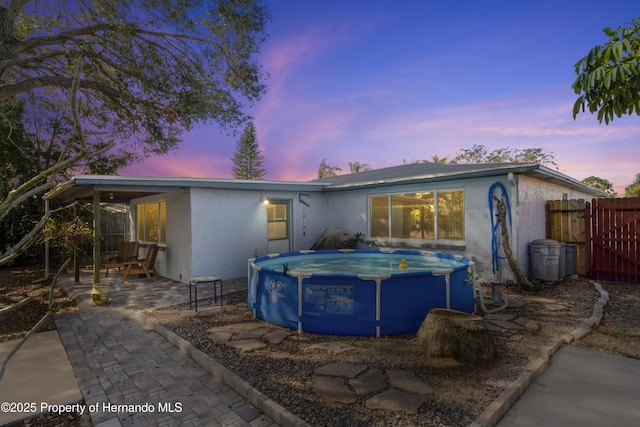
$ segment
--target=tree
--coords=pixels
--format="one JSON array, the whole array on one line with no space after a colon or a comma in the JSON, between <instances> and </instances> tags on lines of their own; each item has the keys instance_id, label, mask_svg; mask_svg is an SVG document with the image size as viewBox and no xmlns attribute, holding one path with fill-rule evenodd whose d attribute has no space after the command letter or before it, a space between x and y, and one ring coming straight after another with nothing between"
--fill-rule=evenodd
<instances>
[{"instance_id":1,"label":"tree","mask_svg":"<svg viewBox=\"0 0 640 427\"><path fill-rule=\"evenodd\" d=\"M66 142L62 144L62 150L54 163L42 170L32 170L32 176L24 178L24 182L19 181L21 177L11 177L7 188L14 187L10 191L1 193L3 197L0 201L0 223L11 213L16 213L22 204L53 187L57 176L85 160L99 157L112 148L115 144L106 144L99 149L87 147L79 120L78 109L78 88L80 67L76 66L74 73L74 80L71 90L71 98L70 107L73 124L71 132ZM0 266L11 262L30 247L37 239L40 232L49 218L49 213L45 211L38 220L34 218L32 228L14 245L4 242L4 247L0 248ZM28 154L16 141L22 142L23 133L19 126L15 126L18 132L15 136L13 122L4 123L8 130L3 140L3 144L16 147L21 154L28 158ZM70 147L76 142L79 150L75 153L70 153ZM11 168L4 167L2 174Z\"/></svg>"},{"instance_id":2,"label":"tree","mask_svg":"<svg viewBox=\"0 0 640 427\"><path fill-rule=\"evenodd\" d=\"M640 197L640 173L636 174L635 181L635 182L626 187L625 188L625 197Z\"/></svg>"},{"instance_id":3,"label":"tree","mask_svg":"<svg viewBox=\"0 0 640 427\"><path fill-rule=\"evenodd\" d=\"M593 47L586 56L580 59L574 66L577 77L572 86L578 97L574 104L573 111L574 120L580 111L598 112L597 118L600 123L604 120L606 125L617 116L630 115L634 112L640 116L640 18L633 18L632 22L619 26L615 31L607 27L602 30L610 39L603 44Z\"/></svg>"},{"instance_id":4,"label":"tree","mask_svg":"<svg viewBox=\"0 0 640 427\"><path fill-rule=\"evenodd\" d=\"M449 163L502 163L506 162L521 163L534 163L544 165L552 165L557 168L554 154L545 152L540 148L528 148L524 149L512 148L501 148L488 152L486 146L475 144L470 148L460 150L454 159Z\"/></svg>"},{"instance_id":5,"label":"tree","mask_svg":"<svg viewBox=\"0 0 640 427\"><path fill-rule=\"evenodd\" d=\"M178 1L174 0L142 1L106 0L56 2L52 1L4 0L0 2L0 115L4 127L0 132L0 152L4 155L0 189L0 221L18 214L22 203L29 203L70 172L114 173L120 167L146 156L165 153L175 147L182 131L192 128L197 122L213 121L227 128L233 128L244 121L243 102L255 102L264 93L263 72L252 57L265 37L264 32L269 13L254 0ZM28 221L30 229L17 243L5 241L0 249L0 265L11 261L32 244L47 218L40 213Z\"/></svg>"},{"instance_id":6,"label":"tree","mask_svg":"<svg viewBox=\"0 0 640 427\"><path fill-rule=\"evenodd\" d=\"M257 140L255 127L251 121L245 128L239 140L236 145L236 151L233 158L232 174L235 179L258 180L263 179L266 173L264 166L264 160L263 156L260 152Z\"/></svg>"},{"instance_id":7,"label":"tree","mask_svg":"<svg viewBox=\"0 0 640 427\"><path fill-rule=\"evenodd\" d=\"M366 163L356 162L349 162L349 166L351 174L352 173L356 173L363 172L371 170L372 169L368 166L370 165Z\"/></svg>"},{"instance_id":8,"label":"tree","mask_svg":"<svg viewBox=\"0 0 640 427\"><path fill-rule=\"evenodd\" d=\"M451 163L448 159L448 157L443 157L441 158L437 155L433 155L431 158L431 162L435 163L442 164L452 163L452 160ZM427 162L426 159L425 162Z\"/></svg>"},{"instance_id":9,"label":"tree","mask_svg":"<svg viewBox=\"0 0 640 427\"><path fill-rule=\"evenodd\" d=\"M130 0L52 1L4 0L0 7L0 100L36 92L52 100L68 102L76 64L80 63L78 109L86 130L87 145L94 138L103 143L116 140L122 153L128 153L130 161L151 155L163 154L176 147L181 133L199 122L212 121L231 129L244 122L243 99L251 103L259 99L265 90L261 68L252 58L265 38L265 25L269 17L268 11L255 0L179 1L175 0L141 1Z\"/></svg>"},{"instance_id":10,"label":"tree","mask_svg":"<svg viewBox=\"0 0 640 427\"><path fill-rule=\"evenodd\" d=\"M321 178L337 176L337 172L341 171L341 168L336 166L330 166L326 163L326 159L323 159L320 164L318 170L318 178L321 179Z\"/></svg>"},{"instance_id":11,"label":"tree","mask_svg":"<svg viewBox=\"0 0 640 427\"><path fill-rule=\"evenodd\" d=\"M616 197L617 193L614 191L612 183L605 179L594 176L590 176L582 180L582 182L590 186L605 192L612 198Z\"/></svg>"}]
</instances>

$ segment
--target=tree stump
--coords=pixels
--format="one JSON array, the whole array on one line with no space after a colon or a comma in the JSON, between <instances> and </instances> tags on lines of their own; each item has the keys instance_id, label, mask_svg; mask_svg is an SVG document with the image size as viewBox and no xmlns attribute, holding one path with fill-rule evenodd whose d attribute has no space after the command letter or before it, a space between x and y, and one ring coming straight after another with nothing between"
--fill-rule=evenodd
<instances>
[{"instance_id":1,"label":"tree stump","mask_svg":"<svg viewBox=\"0 0 640 427\"><path fill-rule=\"evenodd\" d=\"M483 317L449 309L432 309L428 314L417 333L417 339L427 357L438 358L451 358L466 365L488 367L494 364L497 359L497 353L494 338L481 322Z\"/></svg>"}]
</instances>

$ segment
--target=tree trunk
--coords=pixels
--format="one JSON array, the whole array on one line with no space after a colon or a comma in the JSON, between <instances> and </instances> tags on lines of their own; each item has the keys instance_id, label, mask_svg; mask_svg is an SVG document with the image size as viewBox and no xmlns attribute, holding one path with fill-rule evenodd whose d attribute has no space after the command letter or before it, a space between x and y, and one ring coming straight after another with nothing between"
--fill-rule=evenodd
<instances>
[{"instance_id":1,"label":"tree trunk","mask_svg":"<svg viewBox=\"0 0 640 427\"><path fill-rule=\"evenodd\" d=\"M495 196L493 197L497 204L497 208L498 212L496 216L501 227L502 243L504 252L510 267L519 283L527 290L532 291L536 290L536 287L524 276L517 263L510 248L509 237L506 215L504 196L499 199Z\"/></svg>"},{"instance_id":2,"label":"tree trunk","mask_svg":"<svg viewBox=\"0 0 640 427\"><path fill-rule=\"evenodd\" d=\"M452 358L465 365L489 367L494 364L497 359L497 353L494 338L481 322L483 317L448 309L432 309L423 322L417 334L418 341L427 357L438 358Z\"/></svg>"}]
</instances>

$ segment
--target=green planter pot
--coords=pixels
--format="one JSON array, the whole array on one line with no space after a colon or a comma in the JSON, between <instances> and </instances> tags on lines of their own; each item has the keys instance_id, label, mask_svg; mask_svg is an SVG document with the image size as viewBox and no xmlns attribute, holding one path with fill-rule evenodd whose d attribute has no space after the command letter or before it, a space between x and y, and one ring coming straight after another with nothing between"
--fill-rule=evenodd
<instances>
[{"instance_id":1,"label":"green planter pot","mask_svg":"<svg viewBox=\"0 0 640 427\"><path fill-rule=\"evenodd\" d=\"M94 284L91 291L91 295L93 302L97 305L102 305L109 301L111 293L109 284L101 283L97 284Z\"/></svg>"}]
</instances>

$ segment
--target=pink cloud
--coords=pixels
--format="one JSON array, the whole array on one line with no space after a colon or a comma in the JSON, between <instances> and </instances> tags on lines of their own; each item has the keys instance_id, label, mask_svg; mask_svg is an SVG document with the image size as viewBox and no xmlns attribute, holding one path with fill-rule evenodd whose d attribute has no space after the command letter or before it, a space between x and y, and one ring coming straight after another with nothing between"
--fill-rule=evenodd
<instances>
[{"instance_id":1,"label":"pink cloud","mask_svg":"<svg viewBox=\"0 0 640 427\"><path fill-rule=\"evenodd\" d=\"M231 178L231 159L213 154L190 154L185 152L159 157L154 157L147 159L141 163L133 165L119 171L119 174L125 176L162 176L185 177L224 178Z\"/></svg>"}]
</instances>

